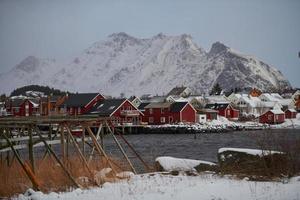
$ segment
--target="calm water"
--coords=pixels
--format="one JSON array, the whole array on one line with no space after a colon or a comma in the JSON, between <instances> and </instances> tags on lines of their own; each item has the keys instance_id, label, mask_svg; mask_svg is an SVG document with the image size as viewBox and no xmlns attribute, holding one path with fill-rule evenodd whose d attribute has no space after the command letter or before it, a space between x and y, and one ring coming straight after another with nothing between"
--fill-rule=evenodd
<instances>
[{"instance_id":1,"label":"calm water","mask_svg":"<svg viewBox=\"0 0 300 200\"><path fill-rule=\"evenodd\" d=\"M287 148L293 147L297 141L300 146L300 130L292 129L288 130L267 130L245 131L239 131L223 133L191 134L148 134L126 135L124 136L127 140L148 164L153 164L157 156L171 156L181 158L186 158L203 160L215 162L217 161L217 153L219 148L226 147L249 148L269 148L275 150L281 150L282 147ZM105 150L108 155L120 158L123 158L117 146L111 136L107 135L104 139ZM139 161L125 143L118 137L119 141L134 164L138 171L142 172L143 167ZM39 147L35 149L35 154L38 158L44 154L44 147ZM57 154L60 155L60 145L55 145L54 148ZM70 145L69 154L75 154L73 145ZM86 155L89 154L90 149L86 144Z\"/></svg>"},{"instance_id":2,"label":"calm water","mask_svg":"<svg viewBox=\"0 0 300 200\"><path fill-rule=\"evenodd\" d=\"M286 148L294 145L297 140L300 145L300 130L258 130L254 131L245 131L216 134L197 134L196 136L192 134L150 134L128 135L124 136L140 155L149 163L153 163L156 157L161 156L172 156L182 158L186 158L204 160L216 162L218 149L224 147L254 148L258 148L262 146L265 148L270 148L275 150L279 150L283 147ZM120 155L116 146L111 139L107 137L105 143L107 153L113 155ZM131 156L130 150L126 148L126 152ZM127 146L123 143L121 144L125 147Z\"/></svg>"}]
</instances>

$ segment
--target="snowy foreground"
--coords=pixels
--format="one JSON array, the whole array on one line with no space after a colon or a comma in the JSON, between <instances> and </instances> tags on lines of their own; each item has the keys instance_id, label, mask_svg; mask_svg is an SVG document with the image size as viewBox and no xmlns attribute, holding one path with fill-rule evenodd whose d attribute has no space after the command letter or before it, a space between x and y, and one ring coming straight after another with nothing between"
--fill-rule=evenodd
<instances>
[{"instance_id":1,"label":"snowy foreground","mask_svg":"<svg viewBox=\"0 0 300 200\"><path fill-rule=\"evenodd\" d=\"M200 200L226 200L248 200L253 199L260 200L264 199L275 200L293 200L300 199L300 177L296 177L284 182L256 182L244 180L238 180L227 177L220 177L216 175L208 174L204 174L197 176L192 176L178 175L180 176L163 175L158 173L153 175L147 174L134 176L129 180L124 180L117 183L105 183L102 188L94 188L85 190L77 189L71 192L43 194L43 193L30 190L24 195L19 195L17 199L44 199L55 200L53 199L90 200L95 199L99 200L103 199L108 200L120 200L118 199L130 200L134 199L141 200L152 200L156 199L173 200L180 200L184 199L189 200Z\"/></svg>"}]
</instances>

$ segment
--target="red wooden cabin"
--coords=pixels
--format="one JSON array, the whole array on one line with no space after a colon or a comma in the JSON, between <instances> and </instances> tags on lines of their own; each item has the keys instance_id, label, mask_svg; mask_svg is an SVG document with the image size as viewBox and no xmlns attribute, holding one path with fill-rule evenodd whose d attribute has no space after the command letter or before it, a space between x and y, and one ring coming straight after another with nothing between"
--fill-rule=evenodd
<instances>
[{"instance_id":1,"label":"red wooden cabin","mask_svg":"<svg viewBox=\"0 0 300 200\"><path fill-rule=\"evenodd\" d=\"M91 109L87 114L94 114L103 117L108 117L112 120L109 120L116 125L136 125L140 124L143 114L143 113L136 108L128 99L103 99L93 105Z\"/></svg>"},{"instance_id":2,"label":"red wooden cabin","mask_svg":"<svg viewBox=\"0 0 300 200\"><path fill-rule=\"evenodd\" d=\"M65 101L60 106L60 112L63 113L63 112L69 115L79 115L84 114L90 111L93 106L94 105L101 100L105 99L104 96L99 93L78 93L74 94L71 94L67 96Z\"/></svg>"},{"instance_id":3,"label":"red wooden cabin","mask_svg":"<svg viewBox=\"0 0 300 200\"><path fill-rule=\"evenodd\" d=\"M221 116L223 116L230 119L238 119L239 117L239 110L235 109L228 103L214 103L212 104L207 104L205 107L205 109L212 109L218 111L218 114Z\"/></svg>"},{"instance_id":4,"label":"red wooden cabin","mask_svg":"<svg viewBox=\"0 0 300 200\"><path fill-rule=\"evenodd\" d=\"M259 117L259 121L260 123L275 124L279 124L284 122L285 120L285 114L282 110L278 109L272 109L274 110L270 110L265 113Z\"/></svg>"},{"instance_id":5,"label":"red wooden cabin","mask_svg":"<svg viewBox=\"0 0 300 200\"><path fill-rule=\"evenodd\" d=\"M285 111L285 118L287 119L291 119L296 118L297 112L295 109L289 109Z\"/></svg>"},{"instance_id":6,"label":"red wooden cabin","mask_svg":"<svg viewBox=\"0 0 300 200\"><path fill-rule=\"evenodd\" d=\"M158 103L151 103L145 106L144 109L144 113L143 122L147 122L149 124L153 124L157 125L162 124L169 124L181 122L186 122L195 123L196 121L196 111L193 107L192 105L187 102L173 102L175 103L167 102L160 102Z\"/></svg>"},{"instance_id":7,"label":"red wooden cabin","mask_svg":"<svg viewBox=\"0 0 300 200\"><path fill-rule=\"evenodd\" d=\"M14 99L9 101L6 106L7 112L13 116L28 116L39 115L39 109L40 109L39 105L38 100L32 99Z\"/></svg>"}]
</instances>

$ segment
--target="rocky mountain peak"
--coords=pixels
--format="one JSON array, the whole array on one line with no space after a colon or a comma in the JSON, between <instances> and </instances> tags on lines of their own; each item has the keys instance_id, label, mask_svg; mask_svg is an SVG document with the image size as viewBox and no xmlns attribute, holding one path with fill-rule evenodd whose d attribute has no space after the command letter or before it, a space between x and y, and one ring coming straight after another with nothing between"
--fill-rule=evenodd
<instances>
[{"instance_id":1,"label":"rocky mountain peak","mask_svg":"<svg viewBox=\"0 0 300 200\"><path fill-rule=\"evenodd\" d=\"M219 54L227 51L228 49L229 51L229 47L228 47L222 43L218 41L218 42L213 43L213 44L209 52L210 57L211 56Z\"/></svg>"},{"instance_id":2,"label":"rocky mountain peak","mask_svg":"<svg viewBox=\"0 0 300 200\"><path fill-rule=\"evenodd\" d=\"M18 69L22 70L26 72L31 72L35 70L36 70L36 69L39 65L40 61L37 57L33 56L29 56L27 57L19 63L16 67L16 69Z\"/></svg>"}]
</instances>

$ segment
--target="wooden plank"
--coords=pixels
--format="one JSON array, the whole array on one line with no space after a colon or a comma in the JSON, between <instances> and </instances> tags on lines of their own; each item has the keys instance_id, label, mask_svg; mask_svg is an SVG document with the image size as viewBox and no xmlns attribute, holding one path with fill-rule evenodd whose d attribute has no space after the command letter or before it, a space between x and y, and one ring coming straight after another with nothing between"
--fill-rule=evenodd
<instances>
[{"instance_id":1,"label":"wooden plank","mask_svg":"<svg viewBox=\"0 0 300 200\"><path fill-rule=\"evenodd\" d=\"M76 187L80 187L79 183L78 185L77 183L71 174L60 160L58 157L49 145L40 133L37 127L36 128L36 132L39 136L42 141L45 145L46 147L58 163L60 165L67 176L72 182Z\"/></svg>"},{"instance_id":2,"label":"wooden plank","mask_svg":"<svg viewBox=\"0 0 300 200\"><path fill-rule=\"evenodd\" d=\"M100 124L98 128L98 130L96 135L96 139L98 142L100 131L101 133L102 128L102 124ZM90 156L88 162L90 163L93 157L94 152L95 150L95 146L92 147L94 148L92 148Z\"/></svg>"},{"instance_id":3,"label":"wooden plank","mask_svg":"<svg viewBox=\"0 0 300 200\"><path fill-rule=\"evenodd\" d=\"M20 157L18 153L15 149L13 145L9 139L3 131L2 133L1 133L3 137L7 140L7 142L10 146L14 154L17 159L17 160L26 174L27 176L30 180L35 190L40 190L40 187L38 182L37 179L34 174L30 169L30 166L29 168L25 162L24 164Z\"/></svg>"},{"instance_id":4,"label":"wooden plank","mask_svg":"<svg viewBox=\"0 0 300 200\"><path fill-rule=\"evenodd\" d=\"M33 135L32 130L32 126L28 126L28 135L29 133L28 147L29 159L31 166L31 170L32 168L33 173L35 173L35 168L34 153L33 142L32 133Z\"/></svg>"},{"instance_id":5,"label":"wooden plank","mask_svg":"<svg viewBox=\"0 0 300 200\"><path fill-rule=\"evenodd\" d=\"M91 131L90 127L85 125L84 127L88 132L88 133L92 139L93 142L95 147L96 147L96 149L100 155L100 156L103 155L107 161L108 163L108 164L114 173L115 174L117 174L110 160L105 152L102 148L97 141L95 135L94 137L94 133Z\"/></svg>"},{"instance_id":6,"label":"wooden plank","mask_svg":"<svg viewBox=\"0 0 300 200\"><path fill-rule=\"evenodd\" d=\"M93 177L93 173L88 164L87 161L81 151L77 142L74 138L68 126L66 124L65 128L66 128L68 135L69 133L70 138L72 141L74 145L74 146L78 153L85 166L88 170L88 173L89 171L91 177Z\"/></svg>"},{"instance_id":7,"label":"wooden plank","mask_svg":"<svg viewBox=\"0 0 300 200\"><path fill-rule=\"evenodd\" d=\"M64 129L62 125L61 124L58 128L58 131L60 131L60 134L61 138L60 136L61 142L61 151L63 162L67 161L66 160L65 144L64 131Z\"/></svg>"},{"instance_id":8,"label":"wooden plank","mask_svg":"<svg viewBox=\"0 0 300 200\"><path fill-rule=\"evenodd\" d=\"M124 157L128 163L130 167L135 174L137 174L137 173L131 162L128 157L124 150L119 142L111 129L108 124L106 120L105 125L107 126L108 130L112 136L117 145Z\"/></svg>"},{"instance_id":9,"label":"wooden plank","mask_svg":"<svg viewBox=\"0 0 300 200\"><path fill-rule=\"evenodd\" d=\"M122 133L119 132L119 130L116 130L116 131L118 134L128 146L133 152L137 157L143 164L147 172L151 172L151 169L148 165L142 158L135 150L132 146L125 138Z\"/></svg>"}]
</instances>

